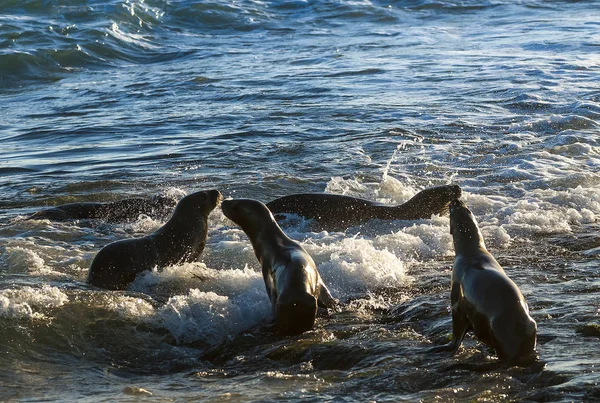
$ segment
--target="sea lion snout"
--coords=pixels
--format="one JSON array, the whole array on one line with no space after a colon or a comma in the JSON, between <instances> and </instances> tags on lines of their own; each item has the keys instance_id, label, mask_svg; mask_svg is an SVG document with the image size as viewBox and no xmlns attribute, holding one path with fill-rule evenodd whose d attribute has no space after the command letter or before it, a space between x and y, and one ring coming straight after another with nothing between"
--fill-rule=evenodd
<instances>
[{"instance_id":1,"label":"sea lion snout","mask_svg":"<svg viewBox=\"0 0 600 403\"><path fill-rule=\"evenodd\" d=\"M226 199L221 202L221 209L223 210L224 214L228 214L227 213L232 207L232 205L233 199Z\"/></svg>"},{"instance_id":2,"label":"sea lion snout","mask_svg":"<svg viewBox=\"0 0 600 403\"><path fill-rule=\"evenodd\" d=\"M462 195L462 190L459 185L449 185L449 194L453 196L455 199L459 199Z\"/></svg>"},{"instance_id":3,"label":"sea lion snout","mask_svg":"<svg viewBox=\"0 0 600 403\"><path fill-rule=\"evenodd\" d=\"M213 205L215 205L215 206L222 202L223 198L222 194L217 190L215 189L216 190L211 190L207 192Z\"/></svg>"},{"instance_id":4,"label":"sea lion snout","mask_svg":"<svg viewBox=\"0 0 600 403\"><path fill-rule=\"evenodd\" d=\"M214 210L222 198L221 193L217 190L209 190L205 191L200 191L192 193L182 198L178 204L176 210L184 211L188 214L192 214L197 211L204 213L209 213Z\"/></svg>"},{"instance_id":5,"label":"sea lion snout","mask_svg":"<svg viewBox=\"0 0 600 403\"><path fill-rule=\"evenodd\" d=\"M454 199L450 204L449 208L450 212L450 233L453 237L455 252L460 253L465 248L470 249L470 245L479 245L483 246L483 238L481 234L475 217L471 211L463 201L459 199Z\"/></svg>"},{"instance_id":6,"label":"sea lion snout","mask_svg":"<svg viewBox=\"0 0 600 403\"><path fill-rule=\"evenodd\" d=\"M456 184L452 185L448 185L453 189L453 191L460 195L462 191L461 190L460 186Z\"/></svg>"},{"instance_id":7,"label":"sea lion snout","mask_svg":"<svg viewBox=\"0 0 600 403\"><path fill-rule=\"evenodd\" d=\"M236 220L239 215L239 203L235 202L237 201L233 199L229 199L221 201L221 206L220 206L223 213L226 217L235 222L236 222Z\"/></svg>"},{"instance_id":8,"label":"sea lion snout","mask_svg":"<svg viewBox=\"0 0 600 403\"><path fill-rule=\"evenodd\" d=\"M194 192L182 198L178 204L178 206L187 206L188 209L194 206L210 208L211 212L223 198L221 194L218 190L215 189L211 190Z\"/></svg>"},{"instance_id":9,"label":"sea lion snout","mask_svg":"<svg viewBox=\"0 0 600 403\"><path fill-rule=\"evenodd\" d=\"M461 200L457 198L453 200L452 200L449 205L450 209L450 213L452 213L461 208L467 208L466 204Z\"/></svg>"},{"instance_id":10,"label":"sea lion snout","mask_svg":"<svg viewBox=\"0 0 600 403\"><path fill-rule=\"evenodd\" d=\"M256 228L262 226L261 222L267 223L273 221L274 223L274 219L271 213L263 203L259 201L251 199L228 199L221 202L221 209L225 216L237 224L241 226L244 231L248 230L251 227Z\"/></svg>"},{"instance_id":11,"label":"sea lion snout","mask_svg":"<svg viewBox=\"0 0 600 403\"><path fill-rule=\"evenodd\" d=\"M420 193L427 194L431 194L427 196L429 197L436 198L440 200L445 200L447 204L450 200L459 199L462 195L462 190L460 186L456 184L451 185L442 185L425 189Z\"/></svg>"},{"instance_id":12,"label":"sea lion snout","mask_svg":"<svg viewBox=\"0 0 600 403\"><path fill-rule=\"evenodd\" d=\"M464 202L459 199L455 199L450 202L449 206L450 220L450 234L455 234L455 230L457 230L457 228L459 232L464 232L468 222L472 221L469 219L471 215L470 211Z\"/></svg>"}]
</instances>

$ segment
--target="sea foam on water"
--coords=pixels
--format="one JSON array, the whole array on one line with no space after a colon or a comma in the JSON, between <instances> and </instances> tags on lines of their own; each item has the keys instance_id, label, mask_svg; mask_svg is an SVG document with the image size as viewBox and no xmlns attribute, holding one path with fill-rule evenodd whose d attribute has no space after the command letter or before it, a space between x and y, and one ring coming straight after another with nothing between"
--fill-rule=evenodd
<instances>
[{"instance_id":1,"label":"sea foam on water","mask_svg":"<svg viewBox=\"0 0 600 403\"><path fill-rule=\"evenodd\" d=\"M24 319L39 320L47 318L46 313L53 309L61 307L66 304L69 300L68 296L58 288L50 285L44 285L39 288L27 286L20 288L9 288L0 291L0 317L19 319Z\"/></svg>"}]
</instances>

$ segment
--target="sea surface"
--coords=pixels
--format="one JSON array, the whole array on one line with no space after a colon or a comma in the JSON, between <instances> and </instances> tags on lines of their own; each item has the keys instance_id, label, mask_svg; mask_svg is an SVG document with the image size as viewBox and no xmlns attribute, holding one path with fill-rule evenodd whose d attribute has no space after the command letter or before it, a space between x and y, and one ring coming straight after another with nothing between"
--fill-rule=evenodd
<instances>
[{"instance_id":1,"label":"sea surface","mask_svg":"<svg viewBox=\"0 0 600 403\"><path fill-rule=\"evenodd\" d=\"M259 0L0 0L0 401L315 402L600 402L600 1L372 0L263 1ZM207 245L200 261L144 273L125 291L104 291L85 284L88 268L97 251L114 240L143 236L164 224L142 214L129 222L25 220L31 213L62 203L111 200L166 194L178 198L195 191L217 188L227 197L251 197L265 202L290 193L325 192L356 196L390 204L402 203L426 187L452 183L462 186L464 199L477 217L488 248L522 290L538 327L537 366L475 370L495 360L494 353L470 336L455 356L426 353L429 347L447 341L451 333L449 285L454 253L447 214L417 221L374 221L340 232L322 231L309 220L290 216L281 227L308 250L341 308L320 315L314 330L295 337L279 337L273 333L272 317L259 266L246 235L217 209L210 215Z\"/></svg>"}]
</instances>

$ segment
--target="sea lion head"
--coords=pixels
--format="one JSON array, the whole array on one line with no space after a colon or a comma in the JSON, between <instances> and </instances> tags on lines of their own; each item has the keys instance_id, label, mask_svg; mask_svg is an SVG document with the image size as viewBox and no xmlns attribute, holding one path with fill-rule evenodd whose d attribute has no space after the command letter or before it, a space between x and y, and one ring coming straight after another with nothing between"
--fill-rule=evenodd
<instances>
[{"instance_id":1,"label":"sea lion head","mask_svg":"<svg viewBox=\"0 0 600 403\"><path fill-rule=\"evenodd\" d=\"M423 216L425 211L428 218L432 214L442 215L448 212L449 204L451 201L461 197L462 191L459 185L441 185L443 186L438 186L427 188L419 192L403 205L400 206L404 208L409 208L414 212L419 212L418 217Z\"/></svg>"},{"instance_id":2,"label":"sea lion head","mask_svg":"<svg viewBox=\"0 0 600 403\"><path fill-rule=\"evenodd\" d=\"M267 223L275 223L275 220L272 214L265 204L259 201L252 199L230 199L222 201L221 208L225 216L240 226L247 235L257 234L262 227Z\"/></svg>"},{"instance_id":3,"label":"sea lion head","mask_svg":"<svg viewBox=\"0 0 600 403\"><path fill-rule=\"evenodd\" d=\"M462 195L462 191L459 185L444 185L425 189L422 193L423 198L421 202L429 206L430 210L438 212L442 214L448 212L449 204L453 200L459 199Z\"/></svg>"},{"instance_id":4,"label":"sea lion head","mask_svg":"<svg viewBox=\"0 0 600 403\"><path fill-rule=\"evenodd\" d=\"M454 245L456 252L461 252L464 247L473 246L481 246L485 248L483 238L478 226L476 219L464 202L458 199L455 199L449 203L450 219L450 232L453 236Z\"/></svg>"},{"instance_id":5,"label":"sea lion head","mask_svg":"<svg viewBox=\"0 0 600 403\"><path fill-rule=\"evenodd\" d=\"M222 199L221 193L217 190L209 190L207 191L201 191L190 194L182 198L177 205L175 210L174 215L181 215L187 219L189 219L199 213L203 216L208 215L218 204Z\"/></svg>"}]
</instances>

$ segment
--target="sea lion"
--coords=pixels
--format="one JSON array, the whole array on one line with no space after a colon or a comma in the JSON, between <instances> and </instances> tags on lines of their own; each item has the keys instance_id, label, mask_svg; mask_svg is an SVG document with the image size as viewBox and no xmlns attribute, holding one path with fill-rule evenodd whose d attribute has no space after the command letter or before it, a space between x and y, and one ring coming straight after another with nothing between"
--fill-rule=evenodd
<instances>
[{"instance_id":1,"label":"sea lion","mask_svg":"<svg viewBox=\"0 0 600 403\"><path fill-rule=\"evenodd\" d=\"M453 237L455 256L451 282L451 299L453 336L449 344L431 349L431 351L451 351L453 355L458 349L466 333L471 329L479 340L495 349L500 360L515 364L531 362L535 357L537 325L529 314L527 304L519 288L508 276L492 255L488 252L474 216L462 201L456 199L450 203L450 231Z\"/></svg>"},{"instance_id":2,"label":"sea lion","mask_svg":"<svg viewBox=\"0 0 600 403\"><path fill-rule=\"evenodd\" d=\"M293 213L317 221L322 229L332 231L343 231L350 227L361 224L372 219L399 220L407 220L426 219L435 214L442 214L446 212L451 201L461 196L461 188L457 185L445 185L425 189L418 193L405 203L395 206L387 205L359 198L334 194L297 194L281 197L266 204L272 213Z\"/></svg>"},{"instance_id":3,"label":"sea lion","mask_svg":"<svg viewBox=\"0 0 600 403\"><path fill-rule=\"evenodd\" d=\"M72 203L61 205L36 212L27 218L29 220L40 220L45 219L55 221L61 221L91 219L100 219L110 222L120 222L138 219L140 214L144 214L154 219L159 219L164 220L170 215L177 202L174 198L162 195L155 195L149 199L141 198L133 198L125 199L113 202L86 202Z\"/></svg>"},{"instance_id":4,"label":"sea lion","mask_svg":"<svg viewBox=\"0 0 600 403\"><path fill-rule=\"evenodd\" d=\"M261 265L267 293L271 302L277 331L281 334L298 334L313 328L316 318L317 306L328 307L333 307L336 301L332 296L320 276L313 259L299 243L289 238L280 228L268 208L262 203L256 200L248 199L230 199L222 202L221 209L226 216L240 226L250 240L257 258Z\"/></svg>"},{"instance_id":5,"label":"sea lion","mask_svg":"<svg viewBox=\"0 0 600 403\"><path fill-rule=\"evenodd\" d=\"M95 257L90 267L87 282L92 285L106 289L117 290L126 288L136 277L140 272L158 267L160 268L179 263L194 261L198 259L204 248L207 235L207 217L222 198L221 194L216 190L210 190L193 193L181 199L177 205L171 218L160 228L150 235L141 238L121 240L110 244L101 249Z\"/></svg>"}]
</instances>

